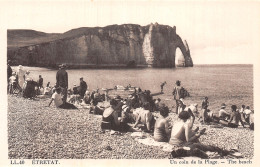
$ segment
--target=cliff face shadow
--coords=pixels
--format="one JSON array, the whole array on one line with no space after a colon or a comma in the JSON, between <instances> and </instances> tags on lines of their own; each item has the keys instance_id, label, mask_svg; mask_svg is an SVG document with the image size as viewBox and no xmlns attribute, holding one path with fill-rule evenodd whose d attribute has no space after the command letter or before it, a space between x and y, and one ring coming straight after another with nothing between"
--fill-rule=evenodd
<instances>
[{"instance_id":1,"label":"cliff face shadow","mask_svg":"<svg viewBox=\"0 0 260 167\"><path fill-rule=\"evenodd\" d=\"M176 27L172 27L164 25L158 25L157 23L145 26L135 25L136 24L113 25L105 27L82 28L71 30L62 34L50 34L29 30L8 30L8 51L7 53L8 59L12 60L14 66L20 64L30 66L54 67L58 64L65 63L75 68L83 67L94 68L127 67L131 68L136 67L145 67L149 66L154 67L175 67L175 56L176 48L180 47L185 57L189 57L191 61L190 55L187 56L187 51L180 37L176 33ZM185 65L190 66L189 62Z\"/></svg>"}]
</instances>

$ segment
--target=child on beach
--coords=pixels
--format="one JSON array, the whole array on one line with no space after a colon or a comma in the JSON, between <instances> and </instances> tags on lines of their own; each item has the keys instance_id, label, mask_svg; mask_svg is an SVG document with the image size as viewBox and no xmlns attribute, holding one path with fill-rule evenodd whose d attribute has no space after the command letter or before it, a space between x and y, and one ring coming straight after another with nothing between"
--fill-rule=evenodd
<instances>
[{"instance_id":1,"label":"child on beach","mask_svg":"<svg viewBox=\"0 0 260 167\"><path fill-rule=\"evenodd\" d=\"M205 109L207 109L209 105L208 97L205 97L203 101L202 102L202 110Z\"/></svg>"},{"instance_id":2,"label":"child on beach","mask_svg":"<svg viewBox=\"0 0 260 167\"><path fill-rule=\"evenodd\" d=\"M13 92L16 82L16 73L14 72L12 72L12 75L9 79L9 93L12 94L13 94Z\"/></svg>"},{"instance_id":3,"label":"child on beach","mask_svg":"<svg viewBox=\"0 0 260 167\"><path fill-rule=\"evenodd\" d=\"M166 84L166 82L165 80L162 84L161 82L160 88L161 86L161 93L163 93L163 88Z\"/></svg>"}]
</instances>

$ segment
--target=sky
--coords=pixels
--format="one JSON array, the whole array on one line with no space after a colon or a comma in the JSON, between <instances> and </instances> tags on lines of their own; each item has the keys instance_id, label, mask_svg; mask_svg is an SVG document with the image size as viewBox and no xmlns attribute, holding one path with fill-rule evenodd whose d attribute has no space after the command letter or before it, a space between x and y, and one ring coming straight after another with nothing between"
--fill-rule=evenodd
<instances>
[{"instance_id":1,"label":"sky","mask_svg":"<svg viewBox=\"0 0 260 167\"><path fill-rule=\"evenodd\" d=\"M157 22L157 23L177 27L177 33L181 36L183 40L187 40L190 47L191 55L195 64L253 64L259 55L260 37L260 5L259 1L204 1L139 1L67 1L57 0L55 1L1 1L1 11L5 11L0 15L1 23L1 30L12 29L31 29L51 33L62 33L74 28L85 27L94 27L99 26L101 27L113 24L124 24L128 23L144 25Z\"/></svg>"}]
</instances>

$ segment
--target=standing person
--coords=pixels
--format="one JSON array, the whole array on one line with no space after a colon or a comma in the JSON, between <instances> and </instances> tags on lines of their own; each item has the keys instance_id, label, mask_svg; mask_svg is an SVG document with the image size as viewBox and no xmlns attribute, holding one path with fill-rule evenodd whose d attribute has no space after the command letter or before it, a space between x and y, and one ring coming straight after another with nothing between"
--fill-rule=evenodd
<instances>
[{"instance_id":1,"label":"standing person","mask_svg":"<svg viewBox=\"0 0 260 167\"><path fill-rule=\"evenodd\" d=\"M203 101L202 102L200 114L200 118L203 118L204 113L207 112L209 104L208 97L205 97Z\"/></svg>"},{"instance_id":2,"label":"standing person","mask_svg":"<svg viewBox=\"0 0 260 167\"><path fill-rule=\"evenodd\" d=\"M205 97L203 101L202 102L202 111L203 109L207 110L209 105L208 97Z\"/></svg>"},{"instance_id":3,"label":"standing person","mask_svg":"<svg viewBox=\"0 0 260 167\"><path fill-rule=\"evenodd\" d=\"M85 93L87 89L87 85L85 81L84 82L83 77L81 77L80 80L79 95L82 97L84 97Z\"/></svg>"},{"instance_id":4,"label":"standing person","mask_svg":"<svg viewBox=\"0 0 260 167\"><path fill-rule=\"evenodd\" d=\"M11 77L9 79L9 93L12 94L13 94L14 88L15 88L16 80L16 76L15 78L16 73L14 72L13 72Z\"/></svg>"},{"instance_id":5,"label":"standing person","mask_svg":"<svg viewBox=\"0 0 260 167\"><path fill-rule=\"evenodd\" d=\"M183 89L180 85L181 85L181 81L177 80L176 82L176 86L174 88L172 93L174 97L174 99L176 102L176 114L178 114L178 112L179 108L182 103L180 100L182 98L184 98L181 92L182 88Z\"/></svg>"},{"instance_id":6,"label":"standing person","mask_svg":"<svg viewBox=\"0 0 260 167\"><path fill-rule=\"evenodd\" d=\"M43 88L43 79L41 75L39 75L39 77L38 84L39 88Z\"/></svg>"},{"instance_id":7,"label":"standing person","mask_svg":"<svg viewBox=\"0 0 260 167\"><path fill-rule=\"evenodd\" d=\"M12 69L10 65L11 61L9 60L8 59L7 70L7 81L8 87L7 88L9 91L9 79L12 75L13 74Z\"/></svg>"},{"instance_id":8,"label":"standing person","mask_svg":"<svg viewBox=\"0 0 260 167\"><path fill-rule=\"evenodd\" d=\"M160 85L161 89L161 93L163 93L163 88L166 84L166 81L164 82Z\"/></svg>"},{"instance_id":9,"label":"standing person","mask_svg":"<svg viewBox=\"0 0 260 167\"><path fill-rule=\"evenodd\" d=\"M24 84L25 80L25 73L27 73L23 70L23 66L21 64L20 66L19 64L17 73L18 77L18 83L20 88L22 88Z\"/></svg>"},{"instance_id":10,"label":"standing person","mask_svg":"<svg viewBox=\"0 0 260 167\"><path fill-rule=\"evenodd\" d=\"M67 95L68 83L68 74L65 69L66 65L65 64L61 64L63 65L60 65L60 67L57 73L56 74L56 87L61 87L61 89L63 97L63 103L65 103L67 99Z\"/></svg>"}]
</instances>

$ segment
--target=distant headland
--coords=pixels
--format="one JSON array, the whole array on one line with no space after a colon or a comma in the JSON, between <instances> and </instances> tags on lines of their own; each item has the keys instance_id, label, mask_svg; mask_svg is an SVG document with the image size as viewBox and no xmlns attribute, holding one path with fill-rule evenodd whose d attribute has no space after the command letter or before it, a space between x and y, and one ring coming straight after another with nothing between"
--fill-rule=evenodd
<instances>
[{"instance_id":1,"label":"distant headland","mask_svg":"<svg viewBox=\"0 0 260 167\"><path fill-rule=\"evenodd\" d=\"M76 29L73 29L64 33L47 33L31 30L7 30L7 55L8 59L12 61L12 65L20 65L46 67L55 67L59 64L64 63L73 68L98 68L121 67L128 67L132 68L139 67L146 67L173 68L177 66L188 67L192 67L193 63L187 42L182 40L180 36L176 32L176 27L171 27L167 25L153 24L152 23L146 26L142 26L134 24L112 25L104 27L84 27ZM176 61L176 51L178 48L182 54L182 58Z\"/></svg>"}]
</instances>

